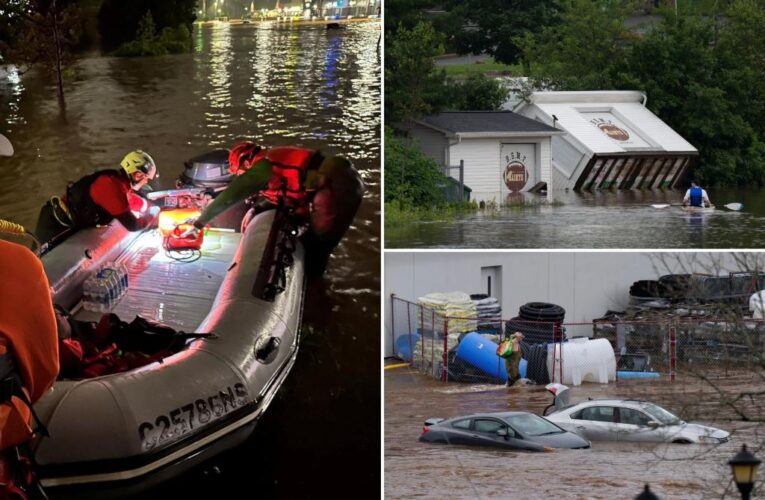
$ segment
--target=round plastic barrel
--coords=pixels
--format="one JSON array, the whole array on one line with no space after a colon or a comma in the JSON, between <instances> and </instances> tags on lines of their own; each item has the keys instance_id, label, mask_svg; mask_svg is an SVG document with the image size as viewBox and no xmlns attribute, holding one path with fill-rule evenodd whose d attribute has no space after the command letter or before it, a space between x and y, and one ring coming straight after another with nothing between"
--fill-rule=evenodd
<instances>
[{"instance_id":1,"label":"round plastic barrel","mask_svg":"<svg viewBox=\"0 0 765 500\"><path fill-rule=\"evenodd\" d=\"M405 334L400 336L396 339L395 352L396 356L404 360L411 361L412 357L412 351L416 343L420 340L421 336L415 333L410 334Z\"/></svg>"},{"instance_id":2,"label":"round plastic barrel","mask_svg":"<svg viewBox=\"0 0 765 500\"><path fill-rule=\"evenodd\" d=\"M552 344L548 344L548 352L547 363L548 373L553 374L553 355L560 360L562 354L562 365L563 369L562 384L579 386L583 381L605 384L616 379L616 363L613 349L609 341L605 339L574 338L560 344L554 353ZM555 368L558 369L559 364L555 362Z\"/></svg>"},{"instance_id":3,"label":"round plastic barrel","mask_svg":"<svg viewBox=\"0 0 765 500\"><path fill-rule=\"evenodd\" d=\"M498 378L503 382L507 382L507 377L504 359L496 355L497 344L489 340L477 333L470 333L465 335L457 348L456 353L457 357L486 374ZM519 366L519 372L521 377L525 377L527 363L525 359L521 359Z\"/></svg>"}]
</instances>

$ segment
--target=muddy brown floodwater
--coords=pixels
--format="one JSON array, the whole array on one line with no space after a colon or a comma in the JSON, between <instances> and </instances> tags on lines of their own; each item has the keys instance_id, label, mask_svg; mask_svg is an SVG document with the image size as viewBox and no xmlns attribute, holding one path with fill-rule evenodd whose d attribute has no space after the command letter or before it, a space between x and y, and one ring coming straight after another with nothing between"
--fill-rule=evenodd
<instances>
[{"instance_id":1,"label":"muddy brown floodwater","mask_svg":"<svg viewBox=\"0 0 765 500\"><path fill-rule=\"evenodd\" d=\"M531 453L424 443L418 441L424 420L430 417L449 417L472 413L523 410L539 414L551 401L551 395L541 386L512 387L438 382L407 367L387 369L385 373L385 498L440 497L444 498L605 499L631 499L641 492L644 484L649 482L653 492L663 499L712 498L739 498L727 461L737 453L743 443L755 448L762 445L765 426L749 422L743 422L719 403L710 386L690 377L680 377L674 384L662 381L621 381L604 385L586 383L572 389L572 402L587 398L619 397L651 400L669 409L685 420L712 425L733 432L731 442L716 446L595 442L590 450L556 450L550 453ZM717 381L729 389L761 387L762 381L758 374L741 372L735 376L728 374Z\"/></svg>"}]
</instances>

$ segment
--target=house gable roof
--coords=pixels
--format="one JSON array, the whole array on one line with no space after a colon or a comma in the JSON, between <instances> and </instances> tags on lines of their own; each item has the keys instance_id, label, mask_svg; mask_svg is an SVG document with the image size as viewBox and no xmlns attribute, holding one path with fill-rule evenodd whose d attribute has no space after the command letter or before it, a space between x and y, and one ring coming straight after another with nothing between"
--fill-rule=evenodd
<instances>
[{"instance_id":1,"label":"house gable roof","mask_svg":"<svg viewBox=\"0 0 765 500\"><path fill-rule=\"evenodd\" d=\"M445 133L456 135L471 135L488 137L494 135L552 135L564 133L558 129L549 126L545 124L510 111L459 111L455 112L444 112L424 117L416 122L423 125Z\"/></svg>"}]
</instances>

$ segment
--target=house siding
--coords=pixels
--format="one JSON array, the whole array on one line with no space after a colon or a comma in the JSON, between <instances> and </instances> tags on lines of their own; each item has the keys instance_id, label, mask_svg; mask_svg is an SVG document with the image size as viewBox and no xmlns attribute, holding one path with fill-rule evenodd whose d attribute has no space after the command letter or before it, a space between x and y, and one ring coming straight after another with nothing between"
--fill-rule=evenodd
<instances>
[{"instance_id":1,"label":"house siding","mask_svg":"<svg viewBox=\"0 0 765 500\"><path fill-rule=\"evenodd\" d=\"M415 142L415 145L427 156L431 158L443 167L446 161L445 156L446 149L448 145L448 139L444 134L430 128L419 125L415 125L410 132L411 136Z\"/></svg>"},{"instance_id":2,"label":"house siding","mask_svg":"<svg viewBox=\"0 0 765 500\"><path fill-rule=\"evenodd\" d=\"M477 201L504 203L502 177L501 144L534 144L536 149L535 162L530 173L531 177L548 183L548 191L552 178L550 137L514 137L508 138L463 139L458 143L451 146L449 152L451 165L458 165L460 160L464 160L464 183L472 189L471 199ZM451 176L457 178L459 174L457 169L451 170Z\"/></svg>"}]
</instances>

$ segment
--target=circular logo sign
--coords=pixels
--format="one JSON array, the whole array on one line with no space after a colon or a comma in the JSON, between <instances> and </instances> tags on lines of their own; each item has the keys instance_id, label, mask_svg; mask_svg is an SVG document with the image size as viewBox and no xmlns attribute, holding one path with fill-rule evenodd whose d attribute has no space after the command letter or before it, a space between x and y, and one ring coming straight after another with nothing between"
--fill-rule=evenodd
<instances>
[{"instance_id":1,"label":"circular logo sign","mask_svg":"<svg viewBox=\"0 0 765 500\"><path fill-rule=\"evenodd\" d=\"M521 191L528 181L529 175L527 170L525 164L517 160L513 160L508 163L505 169L503 177L505 184L510 191L513 192Z\"/></svg>"},{"instance_id":2,"label":"circular logo sign","mask_svg":"<svg viewBox=\"0 0 765 500\"><path fill-rule=\"evenodd\" d=\"M620 141L627 141L630 137L628 132L611 123L601 123L597 125L607 136L615 140Z\"/></svg>"}]
</instances>

